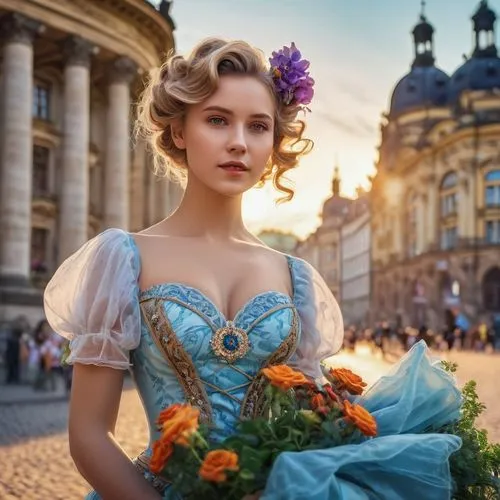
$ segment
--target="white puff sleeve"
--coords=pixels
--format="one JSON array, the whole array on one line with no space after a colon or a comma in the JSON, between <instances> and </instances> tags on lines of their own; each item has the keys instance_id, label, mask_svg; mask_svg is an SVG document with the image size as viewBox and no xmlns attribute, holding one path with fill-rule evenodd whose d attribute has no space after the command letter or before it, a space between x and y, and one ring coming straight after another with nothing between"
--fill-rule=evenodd
<instances>
[{"instance_id":1,"label":"white puff sleeve","mask_svg":"<svg viewBox=\"0 0 500 500\"><path fill-rule=\"evenodd\" d=\"M297 349L290 361L291 366L316 379L322 378L322 373L320 365L322 361L338 352L342 346L344 334L343 318L338 304L332 293L319 273L308 263L302 259L294 258L293 269L294 293L294 300L301 322L301 335Z\"/></svg>"},{"instance_id":2,"label":"white puff sleeve","mask_svg":"<svg viewBox=\"0 0 500 500\"><path fill-rule=\"evenodd\" d=\"M139 345L141 327L138 280L140 271L139 255L131 236L120 229L109 229L88 242L75 253L62 263L46 287L44 294L44 307L47 320L51 326L57 333L70 340L70 352L67 362L99 365L120 369L127 369L130 365L129 352Z\"/></svg>"}]
</instances>

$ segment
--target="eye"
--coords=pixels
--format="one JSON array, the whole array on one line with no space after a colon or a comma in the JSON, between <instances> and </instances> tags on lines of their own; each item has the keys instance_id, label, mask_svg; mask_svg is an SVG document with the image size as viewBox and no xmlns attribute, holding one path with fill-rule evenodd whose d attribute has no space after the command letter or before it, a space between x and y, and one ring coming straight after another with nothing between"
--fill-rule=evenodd
<instances>
[{"instance_id":1,"label":"eye","mask_svg":"<svg viewBox=\"0 0 500 500\"><path fill-rule=\"evenodd\" d=\"M223 125L227 122L226 121L223 117L217 116L213 116L208 118L208 123L218 126Z\"/></svg>"},{"instance_id":2,"label":"eye","mask_svg":"<svg viewBox=\"0 0 500 500\"><path fill-rule=\"evenodd\" d=\"M264 132L268 130L269 130L269 126L265 123L260 122L256 122L251 125L252 130L259 132Z\"/></svg>"}]
</instances>

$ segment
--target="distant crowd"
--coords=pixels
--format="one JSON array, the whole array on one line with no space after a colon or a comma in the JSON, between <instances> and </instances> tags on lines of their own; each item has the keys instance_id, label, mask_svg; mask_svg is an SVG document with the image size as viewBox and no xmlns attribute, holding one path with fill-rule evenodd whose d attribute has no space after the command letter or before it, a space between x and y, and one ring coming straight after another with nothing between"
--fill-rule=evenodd
<instances>
[{"instance_id":1,"label":"distant crowd","mask_svg":"<svg viewBox=\"0 0 500 500\"><path fill-rule=\"evenodd\" d=\"M4 379L0 381L9 384L31 384L36 391L56 391L59 385L63 384L66 391L70 391L72 371L71 366L65 366L62 361L64 352L67 345L67 341L55 333L45 319L40 320L35 327L31 328L25 316L20 316L10 323L3 325L1 336L0 353L3 353L2 359Z\"/></svg>"},{"instance_id":2,"label":"distant crowd","mask_svg":"<svg viewBox=\"0 0 500 500\"><path fill-rule=\"evenodd\" d=\"M380 322L373 328L362 328L351 326L345 329L344 348L348 350L354 349L357 343L361 341L381 350L383 354L389 351L398 349L409 350L417 341L424 340L431 349L439 351L461 350L492 353L496 352L500 353L500 315L496 315L489 323L484 321L466 328L453 325L444 328L440 331L435 331L424 326L419 328L409 327L394 328L387 322Z\"/></svg>"}]
</instances>

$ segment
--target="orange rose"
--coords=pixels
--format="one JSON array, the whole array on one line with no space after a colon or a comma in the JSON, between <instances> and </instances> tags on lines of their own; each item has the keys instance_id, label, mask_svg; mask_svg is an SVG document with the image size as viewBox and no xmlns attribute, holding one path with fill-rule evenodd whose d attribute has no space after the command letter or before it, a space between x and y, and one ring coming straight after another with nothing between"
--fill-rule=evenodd
<instances>
[{"instance_id":1,"label":"orange rose","mask_svg":"<svg viewBox=\"0 0 500 500\"><path fill-rule=\"evenodd\" d=\"M173 447L171 443L160 439L153 443L152 452L152 456L150 460L149 467L150 471L156 474L158 474L162 471L173 452Z\"/></svg>"},{"instance_id":2,"label":"orange rose","mask_svg":"<svg viewBox=\"0 0 500 500\"><path fill-rule=\"evenodd\" d=\"M377 436L377 424L375 419L366 409L359 405L353 405L347 400L345 400L343 409L346 420L354 424L364 435L369 436Z\"/></svg>"},{"instance_id":3,"label":"orange rose","mask_svg":"<svg viewBox=\"0 0 500 500\"><path fill-rule=\"evenodd\" d=\"M330 375L336 379L341 387L346 390L350 393L354 395L360 395L363 391L367 384L363 381L361 377L353 373L350 369L340 368L338 369L330 369Z\"/></svg>"},{"instance_id":4,"label":"orange rose","mask_svg":"<svg viewBox=\"0 0 500 500\"><path fill-rule=\"evenodd\" d=\"M181 408L186 407L187 405L179 403L177 403L172 405L161 411L157 420L158 425L162 427L163 423L173 418Z\"/></svg>"},{"instance_id":5,"label":"orange rose","mask_svg":"<svg viewBox=\"0 0 500 500\"><path fill-rule=\"evenodd\" d=\"M269 379L272 385L284 391L286 391L293 387L294 387L310 383L303 373L294 370L286 365L277 365L262 369L263 374Z\"/></svg>"},{"instance_id":6,"label":"orange rose","mask_svg":"<svg viewBox=\"0 0 500 500\"><path fill-rule=\"evenodd\" d=\"M311 408L315 410L316 409L326 406L326 402L325 399L322 394L318 393L317 393L310 399Z\"/></svg>"},{"instance_id":7,"label":"orange rose","mask_svg":"<svg viewBox=\"0 0 500 500\"><path fill-rule=\"evenodd\" d=\"M207 453L199 471L200 477L204 480L218 483L225 482L227 479L226 471L239 471L238 459L238 455L232 451L224 450L214 450Z\"/></svg>"},{"instance_id":8,"label":"orange rose","mask_svg":"<svg viewBox=\"0 0 500 500\"><path fill-rule=\"evenodd\" d=\"M189 405L184 405L180 408L178 408L173 417L163 423L162 428L162 434L161 439L171 443L175 443L187 446L190 435L197 431L199 424L199 409L192 407Z\"/></svg>"}]
</instances>

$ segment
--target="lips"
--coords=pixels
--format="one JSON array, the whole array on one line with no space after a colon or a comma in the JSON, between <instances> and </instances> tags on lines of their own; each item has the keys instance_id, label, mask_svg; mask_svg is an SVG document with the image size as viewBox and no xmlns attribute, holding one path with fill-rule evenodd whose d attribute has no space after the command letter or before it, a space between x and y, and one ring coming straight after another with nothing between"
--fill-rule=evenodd
<instances>
[{"instance_id":1,"label":"lips","mask_svg":"<svg viewBox=\"0 0 500 500\"><path fill-rule=\"evenodd\" d=\"M248 171L249 169L246 165L245 163L237 161L229 161L231 162L226 162L219 165L219 167L227 171L237 172L241 172Z\"/></svg>"}]
</instances>

